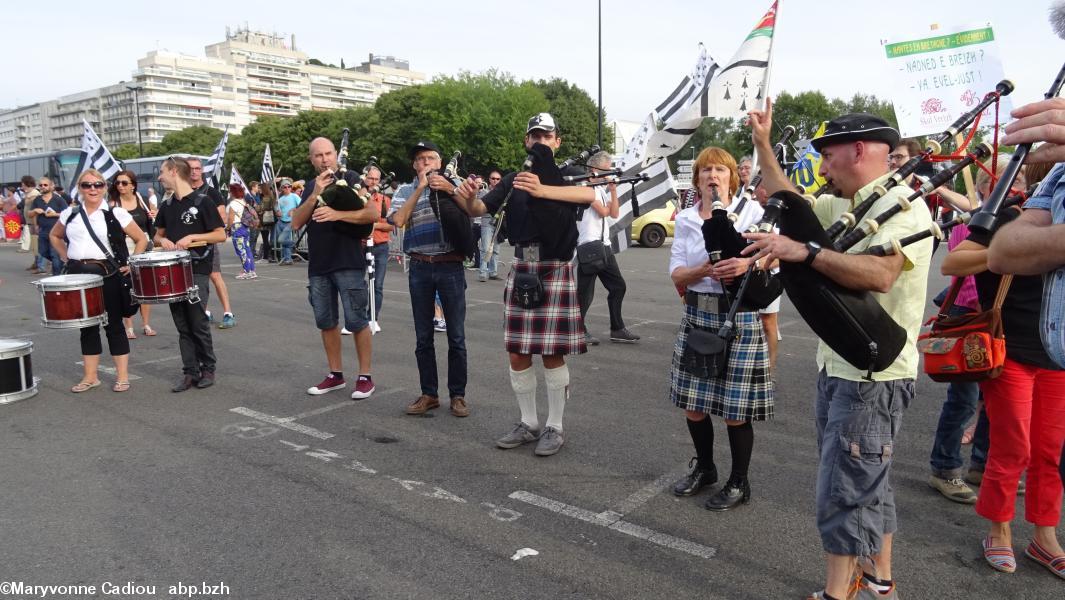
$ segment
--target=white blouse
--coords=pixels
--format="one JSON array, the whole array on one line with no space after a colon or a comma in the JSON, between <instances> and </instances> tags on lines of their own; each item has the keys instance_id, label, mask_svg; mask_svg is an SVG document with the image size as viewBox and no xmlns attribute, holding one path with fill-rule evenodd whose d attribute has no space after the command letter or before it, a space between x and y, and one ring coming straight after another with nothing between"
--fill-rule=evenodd
<instances>
[{"instance_id":1,"label":"white blouse","mask_svg":"<svg viewBox=\"0 0 1065 600\"><path fill-rule=\"evenodd\" d=\"M680 267L697 267L706 263L709 259L702 231L703 219L699 213L701 202L697 202L695 205L680 212L676 218L674 236L671 252L669 269L670 274ZM764 211L758 202L752 200L747 202L734 224L735 229L741 233L746 231L748 227L760 221ZM693 291L707 293L723 293L723 288L717 280L707 277L686 286ZM725 210L733 213L740 202L734 200Z\"/></svg>"},{"instance_id":2,"label":"white blouse","mask_svg":"<svg viewBox=\"0 0 1065 600\"><path fill-rule=\"evenodd\" d=\"M86 229L84 219L79 215L75 215L71 220L70 216L73 212L73 207L69 207L60 213L59 222L65 226L65 235L68 241L68 247L67 251L68 259L83 260L95 259L104 260L106 256L93 240ZM110 251L107 229L104 211L111 210L123 229L129 224L133 222L132 216L124 209L119 207L109 208L106 204L102 204L98 209L87 215L90 225L102 244Z\"/></svg>"}]
</instances>

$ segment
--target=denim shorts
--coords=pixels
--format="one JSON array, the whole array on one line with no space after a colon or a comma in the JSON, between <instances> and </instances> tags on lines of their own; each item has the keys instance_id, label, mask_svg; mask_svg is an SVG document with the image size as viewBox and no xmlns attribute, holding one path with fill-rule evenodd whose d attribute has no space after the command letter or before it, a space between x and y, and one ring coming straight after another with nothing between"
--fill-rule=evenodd
<instances>
[{"instance_id":1,"label":"denim shorts","mask_svg":"<svg viewBox=\"0 0 1065 600\"><path fill-rule=\"evenodd\" d=\"M361 270L340 270L324 274L309 276L308 292L315 319L316 327L323 331L337 327L339 320L337 301L338 294L343 308L346 328L353 332L358 332L368 326L368 299L365 272Z\"/></svg>"},{"instance_id":2,"label":"denim shorts","mask_svg":"<svg viewBox=\"0 0 1065 600\"><path fill-rule=\"evenodd\" d=\"M894 533L897 528L895 501L889 477L902 416L915 394L914 380L904 379L879 382L851 381L829 376L822 370L819 376L815 409L820 459L817 480L817 525L825 552L834 554L856 556L871 556L880 552L884 534Z\"/></svg>"}]
</instances>

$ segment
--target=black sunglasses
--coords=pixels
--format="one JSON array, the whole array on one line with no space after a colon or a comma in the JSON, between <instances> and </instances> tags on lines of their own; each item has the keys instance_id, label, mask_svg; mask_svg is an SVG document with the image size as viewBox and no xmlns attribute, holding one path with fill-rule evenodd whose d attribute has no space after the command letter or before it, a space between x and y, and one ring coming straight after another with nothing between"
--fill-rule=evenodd
<instances>
[{"instance_id":1,"label":"black sunglasses","mask_svg":"<svg viewBox=\"0 0 1065 600\"><path fill-rule=\"evenodd\" d=\"M117 186L118 185L122 185L123 186L128 185L132 185L132 183L133 182L120 180L115 182Z\"/></svg>"},{"instance_id":2,"label":"black sunglasses","mask_svg":"<svg viewBox=\"0 0 1065 600\"><path fill-rule=\"evenodd\" d=\"M101 189L106 187L108 185L104 182L98 182L82 182L79 184L79 188L84 190L93 189Z\"/></svg>"}]
</instances>

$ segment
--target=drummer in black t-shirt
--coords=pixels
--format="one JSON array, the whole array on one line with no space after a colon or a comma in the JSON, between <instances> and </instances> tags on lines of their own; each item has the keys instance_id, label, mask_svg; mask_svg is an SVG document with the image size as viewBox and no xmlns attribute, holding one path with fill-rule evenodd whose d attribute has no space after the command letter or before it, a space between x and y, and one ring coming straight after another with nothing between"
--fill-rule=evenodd
<instances>
[{"instance_id":1,"label":"drummer in black t-shirt","mask_svg":"<svg viewBox=\"0 0 1065 600\"><path fill-rule=\"evenodd\" d=\"M477 198L480 186L470 179L457 188L443 177L431 177L430 187L453 194L456 200L470 216L498 213L506 200L505 224L509 240L515 247L515 261L504 290L505 345L510 357L510 377L522 419L506 434L496 441L498 447L508 449L537 440L536 455L545 456L556 454L563 444L562 420L570 378L564 355L586 353L581 316L571 261L577 242L576 212L580 205L589 205L596 197L592 188L542 184L540 176L529 171L509 175L481 199ZM556 153L562 141L553 117L547 113L540 113L529 120L524 142L529 151L539 143ZM540 430L536 404L536 377L531 365L534 354L542 355L548 399L548 414L544 429ZM538 278L543 294L543 303L531 308L523 308L514 288L535 283Z\"/></svg>"},{"instance_id":2,"label":"drummer in black t-shirt","mask_svg":"<svg viewBox=\"0 0 1065 600\"><path fill-rule=\"evenodd\" d=\"M161 165L159 179L166 189L173 192L173 197L161 203L156 217L154 243L166 251L189 250L193 256L193 272L195 284L199 290L199 300L194 303L189 300L168 304L179 336L179 347L183 365L183 376L171 390L182 393L194 385L198 388L206 388L214 384L216 363L208 318L205 309L209 293L209 283L211 271L211 259L205 254L213 251L211 244L224 242L226 236L223 223L214 205L206 196L194 192L190 180L191 169L187 160L179 157L170 157ZM207 248L190 248L190 244L207 243Z\"/></svg>"}]
</instances>

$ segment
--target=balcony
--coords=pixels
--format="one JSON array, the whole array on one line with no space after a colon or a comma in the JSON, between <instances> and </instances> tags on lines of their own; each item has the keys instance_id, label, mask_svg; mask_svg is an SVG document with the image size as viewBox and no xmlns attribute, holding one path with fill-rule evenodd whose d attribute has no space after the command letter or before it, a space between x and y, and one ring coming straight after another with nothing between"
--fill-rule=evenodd
<instances>
[{"instance_id":1,"label":"balcony","mask_svg":"<svg viewBox=\"0 0 1065 600\"><path fill-rule=\"evenodd\" d=\"M247 72L248 77L261 77L284 80L291 81L299 81L300 77L299 73L294 71L279 70L273 69L268 69L260 67L248 67ZM249 78L249 83L252 81Z\"/></svg>"},{"instance_id":2,"label":"balcony","mask_svg":"<svg viewBox=\"0 0 1065 600\"><path fill-rule=\"evenodd\" d=\"M142 116L153 116L174 117L196 119L202 119L211 120L211 114L185 110L160 108L149 108L142 111Z\"/></svg>"},{"instance_id":3,"label":"balcony","mask_svg":"<svg viewBox=\"0 0 1065 600\"><path fill-rule=\"evenodd\" d=\"M134 80L150 75L201 82L210 83L211 79L210 74L192 71L184 70L163 69L158 67L149 67L138 70L134 74Z\"/></svg>"},{"instance_id":4,"label":"balcony","mask_svg":"<svg viewBox=\"0 0 1065 600\"><path fill-rule=\"evenodd\" d=\"M173 84L151 80L147 80L144 84L145 88L150 90L153 89L184 92L189 93L211 95L211 90L209 86L197 86Z\"/></svg>"},{"instance_id":5,"label":"balcony","mask_svg":"<svg viewBox=\"0 0 1065 600\"><path fill-rule=\"evenodd\" d=\"M290 116L294 116L297 114L295 109L258 104L253 104L249 106L249 113L253 115L269 115Z\"/></svg>"}]
</instances>

